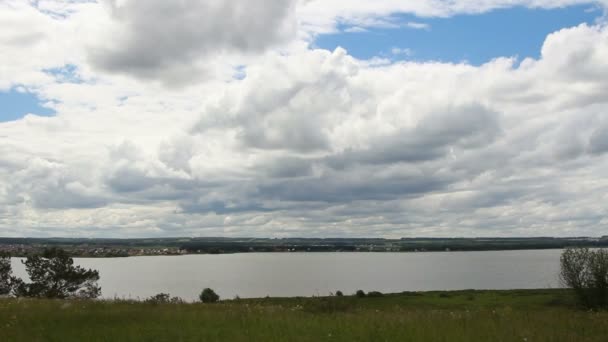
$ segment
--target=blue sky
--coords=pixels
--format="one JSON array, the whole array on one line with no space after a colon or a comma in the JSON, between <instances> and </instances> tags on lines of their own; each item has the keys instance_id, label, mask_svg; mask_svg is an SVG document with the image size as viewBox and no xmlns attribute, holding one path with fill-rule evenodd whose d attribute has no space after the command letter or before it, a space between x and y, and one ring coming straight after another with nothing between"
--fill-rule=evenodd
<instances>
[{"instance_id":1,"label":"blue sky","mask_svg":"<svg viewBox=\"0 0 608 342\"><path fill-rule=\"evenodd\" d=\"M542 44L547 35L562 28L576 26L582 23L592 23L603 14L601 10L590 5L584 5L557 9L531 9L519 7L494 11L479 15L460 15L448 18L420 18L410 15L401 15L393 16L393 22L406 27L392 28L371 28L364 32L345 32L352 26L343 24L340 28L342 33L319 36L313 44L317 47L332 50L339 46L348 50L349 54L362 59L367 59L377 56L390 57L396 59L407 59L419 61L432 60L456 63L466 61L477 66L496 57L506 56L531 57L538 58ZM429 25L427 29L418 29L407 27L407 23L416 23ZM391 51L394 47L411 53L392 56Z\"/></svg>"},{"instance_id":2,"label":"blue sky","mask_svg":"<svg viewBox=\"0 0 608 342\"><path fill-rule=\"evenodd\" d=\"M13 88L7 91L0 91L0 122L13 121L21 118L28 114L34 114L42 116L51 116L55 114L54 110L43 105L46 101L41 100L34 92L22 91ZM44 72L54 77L58 83L64 82L75 83L83 83L77 73L77 66L70 64L66 64L65 66L56 68L45 69Z\"/></svg>"},{"instance_id":3,"label":"blue sky","mask_svg":"<svg viewBox=\"0 0 608 342\"><path fill-rule=\"evenodd\" d=\"M54 115L54 112L52 109L44 107L41 100L35 94L26 92L20 92L15 89L11 89L10 91L0 91L0 122L13 121L21 118L28 114L34 114L44 116Z\"/></svg>"}]
</instances>

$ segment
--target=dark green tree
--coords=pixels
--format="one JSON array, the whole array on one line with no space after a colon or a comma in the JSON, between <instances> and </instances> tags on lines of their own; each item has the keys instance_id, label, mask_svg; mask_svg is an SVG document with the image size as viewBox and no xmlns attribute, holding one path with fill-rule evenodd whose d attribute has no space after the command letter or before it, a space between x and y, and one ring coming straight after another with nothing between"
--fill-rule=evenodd
<instances>
[{"instance_id":1,"label":"dark green tree","mask_svg":"<svg viewBox=\"0 0 608 342\"><path fill-rule=\"evenodd\" d=\"M12 270L10 256L4 253L0 253L0 296L4 295L8 295L12 292L13 282Z\"/></svg>"},{"instance_id":2,"label":"dark green tree","mask_svg":"<svg viewBox=\"0 0 608 342\"><path fill-rule=\"evenodd\" d=\"M54 248L45 250L41 255L30 256L23 262L30 279L32 283L26 283L20 280L15 283L15 292L17 296L37 297L48 298L96 298L100 295L101 289L97 284L99 277L98 271L89 269L85 269L79 266L74 266L74 261L64 250Z\"/></svg>"},{"instance_id":3,"label":"dark green tree","mask_svg":"<svg viewBox=\"0 0 608 342\"><path fill-rule=\"evenodd\" d=\"M200 300L204 303L214 303L218 301L220 297L215 292L215 291L209 288L205 288L201 293L199 297Z\"/></svg>"}]
</instances>

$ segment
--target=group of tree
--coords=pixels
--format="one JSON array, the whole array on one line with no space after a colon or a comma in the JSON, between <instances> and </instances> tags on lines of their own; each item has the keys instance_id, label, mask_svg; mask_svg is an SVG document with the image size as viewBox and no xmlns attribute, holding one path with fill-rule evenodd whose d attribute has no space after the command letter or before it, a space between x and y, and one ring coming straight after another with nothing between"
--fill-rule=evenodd
<instances>
[{"instance_id":1,"label":"group of tree","mask_svg":"<svg viewBox=\"0 0 608 342\"><path fill-rule=\"evenodd\" d=\"M573 248L565 250L561 256L560 263L561 269L560 278L564 286L573 289L579 302L586 307L591 308L608 308L608 249Z\"/></svg>"},{"instance_id":2,"label":"group of tree","mask_svg":"<svg viewBox=\"0 0 608 342\"><path fill-rule=\"evenodd\" d=\"M38 255L29 256L22 262L29 277L29 283L13 275L10 258L7 254L0 255L0 295L10 295L18 297L57 298L61 299L72 298L96 298L101 294L101 289L98 285L99 275L98 271L75 266L72 258L64 250L53 248L46 250Z\"/></svg>"}]
</instances>

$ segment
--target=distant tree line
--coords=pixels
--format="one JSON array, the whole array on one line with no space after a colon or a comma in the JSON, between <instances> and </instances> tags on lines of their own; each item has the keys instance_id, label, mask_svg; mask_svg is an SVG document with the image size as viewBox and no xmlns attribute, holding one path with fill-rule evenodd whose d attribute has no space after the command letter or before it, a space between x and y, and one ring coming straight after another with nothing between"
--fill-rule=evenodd
<instances>
[{"instance_id":1,"label":"distant tree line","mask_svg":"<svg viewBox=\"0 0 608 342\"><path fill-rule=\"evenodd\" d=\"M563 238L540 237L530 238L412 238L390 239L364 238L316 238L311 239L299 238L270 239L258 238L176 238L130 239L92 239L70 238L0 238L0 251L4 250L24 256L39 254L44 248L51 247L63 248L73 256L85 255L90 256L128 256L130 250L161 249L166 248L175 249L181 253L205 253L209 254L255 252L326 252L341 251L390 252L429 251L464 251L542 249L558 249L572 247L608 247L608 236L600 238L589 238L585 237ZM102 248L106 250L99 254L90 254L91 250Z\"/></svg>"}]
</instances>

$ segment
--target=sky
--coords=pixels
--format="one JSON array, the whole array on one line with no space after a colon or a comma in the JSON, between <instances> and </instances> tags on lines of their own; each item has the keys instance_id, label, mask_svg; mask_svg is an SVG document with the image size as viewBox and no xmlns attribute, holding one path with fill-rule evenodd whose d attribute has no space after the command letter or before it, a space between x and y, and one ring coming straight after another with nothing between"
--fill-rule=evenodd
<instances>
[{"instance_id":1,"label":"sky","mask_svg":"<svg viewBox=\"0 0 608 342\"><path fill-rule=\"evenodd\" d=\"M608 236L608 45L607 0L415 0L266 0L258 3L235 0L178 1L150 0L0 0L0 236L123 237L204 236L289 237L361 237Z\"/></svg>"}]
</instances>

